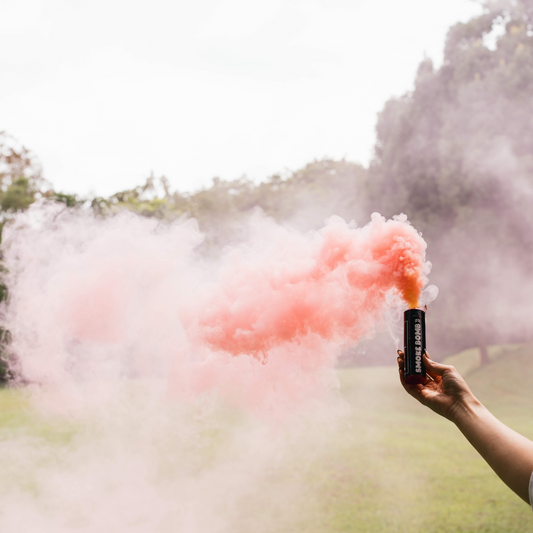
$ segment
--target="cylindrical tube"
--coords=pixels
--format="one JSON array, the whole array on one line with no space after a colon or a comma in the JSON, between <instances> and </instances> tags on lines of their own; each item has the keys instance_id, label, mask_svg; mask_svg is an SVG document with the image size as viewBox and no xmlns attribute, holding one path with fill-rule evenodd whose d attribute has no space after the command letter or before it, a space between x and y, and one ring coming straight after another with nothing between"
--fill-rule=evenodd
<instances>
[{"instance_id":1,"label":"cylindrical tube","mask_svg":"<svg viewBox=\"0 0 533 533\"><path fill-rule=\"evenodd\" d=\"M417 384L426 382L426 371L422 356L426 349L425 320L425 312L420 309L409 309L404 312L404 381L409 384Z\"/></svg>"}]
</instances>

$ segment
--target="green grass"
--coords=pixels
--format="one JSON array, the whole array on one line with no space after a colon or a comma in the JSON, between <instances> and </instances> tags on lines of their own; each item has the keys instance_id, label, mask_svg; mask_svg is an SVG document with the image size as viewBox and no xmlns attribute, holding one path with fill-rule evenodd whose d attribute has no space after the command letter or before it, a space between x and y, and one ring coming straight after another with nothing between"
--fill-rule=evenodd
<instances>
[{"instance_id":1,"label":"green grass","mask_svg":"<svg viewBox=\"0 0 533 533\"><path fill-rule=\"evenodd\" d=\"M503 484L453 425L419 404L404 392L397 380L396 367L344 369L340 371L342 390L352 407L351 426L316 463L310 481L318 487L313 504L313 518L299 531L320 532L400 532L404 533L517 532L533 531L533 512ZM533 440L533 346L518 347L495 347L490 350L491 363L482 369L473 359L479 355L473 351L449 358L454 365L468 363L466 378L475 394L503 421Z\"/></svg>"},{"instance_id":2,"label":"green grass","mask_svg":"<svg viewBox=\"0 0 533 533\"><path fill-rule=\"evenodd\" d=\"M311 452L295 456L292 464L273 469L265 483L250 493L242 524L235 527L234 532L304 533L395 532L407 533L520 532L533 531L533 513L529 507L505 487L454 426L422 406L405 393L399 384L396 367L339 369L342 395L351 406L349 420L326 436L324 445ZM475 394L503 421L533 440L533 346L500 346L490 348L491 364L479 369L477 351L467 351L448 359L461 369ZM0 392L0 443L23 436L47 443L50 449L65 450L76 430L72 423L45 420L30 410L23 393L3 388ZM6 464L3 483L0 479L0 497L10 489L5 480L12 482L18 471ZM30 473L19 466L20 490L32 490ZM281 498L270 508L273 500L263 494L265 489L287 493L287 502ZM51 461L49 454L42 461Z\"/></svg>"}]
</instances>

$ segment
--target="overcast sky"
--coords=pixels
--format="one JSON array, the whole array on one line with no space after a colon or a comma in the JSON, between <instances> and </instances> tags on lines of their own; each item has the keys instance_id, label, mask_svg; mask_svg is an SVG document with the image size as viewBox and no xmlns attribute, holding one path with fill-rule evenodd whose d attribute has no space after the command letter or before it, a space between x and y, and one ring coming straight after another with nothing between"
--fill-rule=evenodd
<instances>
[{"instance_id":1,"label":"overcast sky","mask_svg":"<svg viewBox=\"0 0 533 533\"><path fill-rule=\"evenodd\" d=\"M190 191L209 185L214 175L229 180L245 174L257 181L325 156L368 163L372 153L376 114L391 95L400 95L411 88L417 67L425 54L440 64L446 29L457 20L465 21L482 10L478 4L465 0L0 0L0 130L8 131L39 156L46 176L59 191L107 195L139 184L152 172L166 175L177 190Z\"/></svg>"}]
</instances>

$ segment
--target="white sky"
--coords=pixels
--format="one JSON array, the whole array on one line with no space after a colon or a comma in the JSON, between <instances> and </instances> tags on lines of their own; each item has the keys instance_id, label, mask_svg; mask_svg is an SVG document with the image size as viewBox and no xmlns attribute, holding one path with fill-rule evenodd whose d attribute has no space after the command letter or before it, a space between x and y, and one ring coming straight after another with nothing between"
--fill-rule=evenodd
<instances>
[{"instance_id":1,"label":"white sky","mask_svg":"<svg viewBox=\"0 0 533 533\"><path fill-rule=\"evenodd\" d=\"M344 157L367 164L372 152L376 114L388 98L411 89L417 66L425 54L440 64L446 28L458 20L466 21L482 9L470 0L41 0L0 0L0 130L7 130L40 157L46 176L59 191L107 195L139 184L152 172L166 175L174 187L186 192L210 185L213 175L229 180L245 174L257 181L284 169L296 169L318 157Z\"/></svg>"}]
</instances>

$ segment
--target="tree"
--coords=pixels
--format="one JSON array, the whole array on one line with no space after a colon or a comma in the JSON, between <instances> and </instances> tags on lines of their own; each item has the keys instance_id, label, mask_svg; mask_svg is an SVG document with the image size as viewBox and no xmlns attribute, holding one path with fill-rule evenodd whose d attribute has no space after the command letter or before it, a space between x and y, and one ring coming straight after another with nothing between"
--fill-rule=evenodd
<instances>
[{"instance_id":1,"label":"tree","mask_svg":"<svg viewBox=\"0 0 533 533\"><path fill-rule=\"evenodd\" d=\"M455 24L447 34L443 66L436 70L427 58L420 64L413 92L388 102L378 117L375 156L370 168L370 189L368 209L380 209L387 217L403 210L429 243L429 255L435 264L432 279L441 289L441 295L432 308L432 334L442 348L450 352L478 344L482 355L486 353L483 344L529 338L530 327L523 318L519 310L524 301L524 288L532 288L530 273L533 265L533 124L530 117L533 113L533 1L486 2L484 13L468 22Z\"/></svg>"},{"instance_id":2,"label":"tree","mask_svg":"<svg viewBox=\"0 0 533 533\"><path fill-rule=\"evenodd\" d=\"M24 210L42 194L42 190L46 183L42 178L41 167L34 155L3 130L0 134L0 242L4 224L12 218L15 213ZM10 333L0 326L0 382L6 381L9 375L7 348L10 340ZM0 281L0 302L6 300L8 295L7 287ZM4 271L0 253L0 273Z\"/></svg>"},{"instance_id":3,"label":"tree","mask_svg":"<svg viewBox=\"0 0 533 533\"><path fill-rule=\"evenodd\" d=\"M2 224L16 212L24 210L42 194L42 190L46 183L42 176L41 168L35 156L28 150L5 132L0 132L0 215Z\"/></svg>"},{"instance_id":4,"label":"tree","mask_svg":"<svg viewBox=\"0 0 533 533\"><path fill-rule=\"evenodd\" d=\"M246 231L245 219L257 208L280 223L287 223L305 231L321 227L326 217L337 214L346 218L361 221L362 203L367 185L367 172L361 165L343 160L337 161L326 159L313 162L285 177L276 174L261 183L256 184L244 176L234 180L225 180L215 177L211 186L192 193L171 192L169 181L164 176L158 179L151 175L143 185L117 193L108 198L96 198L92 200L92 207L99 215L110 215L126 208L141 215L171 221L183 217L197 219L201 231L205 234L204 251L214 253L225 245L243 239Z\"/></svg>"}]
</instances>

